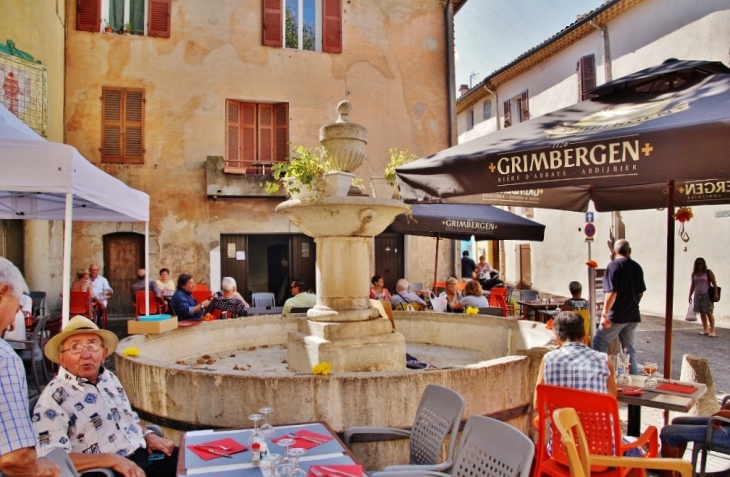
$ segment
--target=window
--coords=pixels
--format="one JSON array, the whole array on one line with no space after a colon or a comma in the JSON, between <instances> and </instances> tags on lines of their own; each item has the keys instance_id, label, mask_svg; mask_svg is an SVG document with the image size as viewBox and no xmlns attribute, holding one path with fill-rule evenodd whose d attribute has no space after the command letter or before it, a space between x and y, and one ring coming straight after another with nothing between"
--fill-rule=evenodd
<instances>
[{"instance_id":1,"label":"window","mask_svg":"<svg viewBox=\"0 0 730 477\"><path fill-rule=\"evenodd\" d=\"M289 156L288 141L288 128L289 122L288 103L258 103L226 100L226 164L224 172L233 173L266 173L268 168L274 163L284 161Z\"/></svg>"},{"instance_id":2,"label":"window","mask_svg":"<svg viewBox=\"0 0 730 477\"><path fill-rule=\"evenodd\" d=\"M466 113L466 130L468 131L473 129L474 125L474 113L473 108L472 110L468 110Z\"/></svg>"},{"instance_id":3,"label":"window","mask_svg":"<svg viewBox=\"0 0 730 477\"><path fill-rule=\"evenodd\" d=\"M587 93L596 86L595 55L588 55L581 58L580 59L577 64L578 78L578 94L579 102L594 97L594 96Z\"/></svg>"},{"instance_id":4,"label":"window","mask_svg":"<svg viewBox=\"0 0 730 477\"><path fill-rule=\"evenodd\" d=\"M504 127L510 127L513 123L512 117L516 118L515 124L529 120L530 116L529 109L529 103L528 90L524 90L520 95L508 100L504 101L503 105L504 109Z\"/></svg>"},{"instance_id":5,"label":"window","mask_svg":"<svg viewBox=\"0 0 730 477\"><path fill-rule=\"evenodd\" d=\"M108 26L115 32L123 32L129 26L132 33L162 38L170 38L171 0L77 0L77 30L97 32Z\"/></svg>"},{"instance_id":6,"label":"window","mask_svg":"<svg viewBox=\"0 0 730 477\"><path fill-rule=\"evenodd\" d=\"M105 87L102 90L102 163L139 164L144 164L144 110L145 96L144 89Z\"/></svg>"},{"instance_id":7,"label":"window","mask_svg":"<svg viewBox=\"0 0 730 477\"><path fill-rule=\"evenodd\" d=\"M267 46L336 53L342 53L342 7L341 0L262 0L263 10L263 45Z\"/></svg>"},{"instance_id":8,"label":"window","mask_svg":"<svg viewBox=\"0 0 730 477\"><path fill-rule=\"evenodd\" d=\"M486 120L491 118L492 114L492 104L491 100L485 100L483 104L483 119Z\"/></svg>"}]
</instances>

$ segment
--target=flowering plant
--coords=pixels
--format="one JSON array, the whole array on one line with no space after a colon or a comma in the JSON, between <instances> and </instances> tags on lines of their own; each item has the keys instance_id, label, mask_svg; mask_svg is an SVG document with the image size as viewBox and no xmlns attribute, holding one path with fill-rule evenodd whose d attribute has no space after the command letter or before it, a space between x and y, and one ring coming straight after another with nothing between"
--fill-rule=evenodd
<instances>
[{"instance_id":1,"label":"flowering plant","mask_svg":"<svg viewBox=\"0 0 730 477\"><path fill-rule=\"evenodd\" d=\"M140 353L139 349L135 346L131 346L131 347L126 348L122 351L124 356L133 357L137 357L141 354Z\"/></svg>"},{"instance_id":2,"label":"flowering plant","mask_svg":"<svg viewBox=\"0 0 730 477\"><path fill-rule=\"evenodd\" d=\"M395 169L403 165L418 159L417 155L408 149L402 149L392 148L389 150L390 154L390 160L385 169L384 176L388 183L392 186L396 186L396 176Z\"/></svg>"},{"instance_id":3,"label":"flowering plant","mask_svg":"<svg viewBox=\"0 0 730 477\"><path fill-rule=\"evenodd\" d=\"M466 311L465 309L465 314L470 315L477 315L479 312L478 308L467 306Z\"/></svg>"},{"instance_id":4,"label":"flowering plant","mask_svg":"<svg viewBox=\"0 0 730 477\"><path fill-rule=\"evenodd\" d=\"M682 223L690 221L693 217L693 213L691 207L681 207L673 216L676 220Z\"/></svg>"},{"instance_id":5,"label":"flowering plant","mask_svg":"<svg viewBox=\"0 0 730 477\"><path fill-rule=\"evenodd\" d=\"M321 362L312 367L312 373L315 375L322 375L326 376L330 373L332 369L332 365L330 363L326 362Z\"/></svg>"}]
</instances>

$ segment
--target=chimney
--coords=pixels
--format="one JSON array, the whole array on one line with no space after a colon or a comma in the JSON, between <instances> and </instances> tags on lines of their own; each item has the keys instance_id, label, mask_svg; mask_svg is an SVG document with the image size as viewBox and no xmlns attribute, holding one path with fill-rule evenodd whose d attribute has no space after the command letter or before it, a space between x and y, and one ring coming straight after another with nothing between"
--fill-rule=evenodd
<instances>
[{"instance_id":1,"label":"chimney","mask_svg":"<svg viewBox=\"0 0 730 477\"><path fill-rule=\"evenodd\" d=\"M464 96L469 90L470 89L468 85L464 84L462 84L459 88L459 90L460 96Z\"/></svg>"}]
</instances>

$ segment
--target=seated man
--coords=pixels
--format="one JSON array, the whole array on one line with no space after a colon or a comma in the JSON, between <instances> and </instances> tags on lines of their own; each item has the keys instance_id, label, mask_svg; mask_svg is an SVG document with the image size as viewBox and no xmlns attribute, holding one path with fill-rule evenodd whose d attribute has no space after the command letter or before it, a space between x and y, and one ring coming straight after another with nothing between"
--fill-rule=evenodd
<instances>
[{"instance_id":1,"label":"seated man","mask_svg":"<svg viewBox=\"0 0 730 477\"><path fill-rule=\"evenodd\" d=\"M420 305L420 310L427 306L424 300L423 300L415 293L408 291L409 284L406 279L402 278L396 284L396 292L391 297L391 304L393 309L404 309L409 304Z\"/></svg>"},{"instance_id":2,"label":"seated man","mask_svg":"<svg viewBox=\"0 0 730 477\"><path fill-rule=\"evenodd\" d=\"M661 449L661 456L682 458L686 449L688 442L704 443L706 439L707 427L709 420L709 416L682 416L674 419L671 425L664 426L660 431ZM719 421L714 421L711 436L711 441L713 445L730 448L730 424ZM730 419L730 402L714 415ZM669 476L671 472L664 472L663 474Z\"/></svg>"},{"instance_id":3,"label":"seated man","mask_svg":"<svg viewBox=\"0 0 730 477\"><path fill-rule=\"evenodd\" d=\"M155 280L146 280L146 270L142 268L137 270L137 276L138 280L132 285L131 290L132 288L133 301L136 301L136 292L145 290L145 284L148 283L148 290L154 294L158 303L163 311L168 307Z\"/></svg>"},{"instance_id":4,"label":"seated man","mask_svg":"<svg viewBox=\"0 0 730 477\"><path fill-rule=\"evenodd\" d=\"M244 317L248 315L246 310L249 306L236 290L236 281L231 277L224 277L221 281L221 296L215 296L205 310L206 313L210 313L214 310L219 310L230 313L230 317Z\"/></svg>"},{"instance_id":5,"label":"seated man","mask_svg":"<svg viewBox=\"0 0 730 477\"><path fill-rule=\"evenodd\" d=\"M28 394L27 383L23 362L15 351L4 340L0 340L0 413L0 472L9 475L18 475L46 477L59 477L59 468L49 459L37 458L35 437L33 427L27 412ZM4 329L13 322L19 307L21 293L28 288L19 270L7 259L0 257L0 329Z\"/></svg>"},{"instance_id":6,"label":"seated man","mask_svg":"<svg viewBox=\"0 0 730 477\"><path fill-rule=\"evenodd\" d=\"M65 448L78 472L93 468L109 468L126 477L176 476L177 457L178 449L172 441L158 436L143 426L133 410L118 378L102 365L109 353L113 353L118 343L115 333L99 329L91 320L77 315L72 318L59 334L53 337L45 347L45 357L60 365L57 375L44 389L34 410L32 418L39 444L39 454L45 455L57 448ZM154 451L161 451L165 456L158 460L149 460L148 455Z\"/></svg>"},{"instance_id":7,"label":"seated man","mask_svg":"<svg viewBox=\"0 0 730 477\"><path fill-rule=\"evenodd\" d=\"M294 279L290 287L293 296L286 301L283 307L282 314L290 313L292 308L310 308L315 306L317 301L316 295L308 292L304 281L300 279Z\"/></svg>"},{"instance_id":8,"label":"seated man","mask_svg":"<svg viewBox=\"0 0 730 477\"><path fill-rule=\"evenodd\" d=\"M199 321L203 314L204 309L211 303L208 299L199 304L191 294L195 287L195 282L191 275L185 274L181 274L178 279L177 289L172 298L170 303L179 320L194 320Z\"/></svg>"}]
</instances>

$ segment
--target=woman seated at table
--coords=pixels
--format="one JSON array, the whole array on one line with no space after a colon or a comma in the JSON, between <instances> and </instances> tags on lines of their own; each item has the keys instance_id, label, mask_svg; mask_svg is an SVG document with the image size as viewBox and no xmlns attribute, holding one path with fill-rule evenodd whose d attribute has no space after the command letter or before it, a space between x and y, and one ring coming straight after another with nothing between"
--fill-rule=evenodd
<instances>
[{"instance_id":1,"label":"woman seated at table","mask_svg":"<svg viewBox=\"0 0 730 477\"><path fill-rule=\"evenodd\" d=\"M85 292L89 294L91 304L92 316L96 317L99 312L104 312L104 305L97 300L93 293L93 286L89 278L89 269L81 268L76 271L77 280L71 282L70 291L75 292Z\"/></svg>"},{"instance_id":2,"label":"woman seated at table","mask_svg":"<svg viewBox=\"0 0 730 477\"><path fill-rule=\"evenodd\" d=\"M440 295L441 298L446 298L447 302L446 312L452 312L456 311L460 312L463 311L463 307L460 302L463 297L461 292L457 290L459 282L455 277L450 277L445 281L446 289Z\"/></svg>"},{"instance_id":3,"label":"woman seated at table","mask_svg":"<svg viewBox=\"0 0 730 477\"><path fill-rule=\"evenodd\" d=\"M221 281L221 291L210 302L204 313L210 313L214 310L228 311L232 317L244 317L248 315L246 309L250 307L240 294L236 291L236 281L231 277L224 277Z\"/></svg>"},{"instance_id":4,"label":"woman seated at table","mask_svg":"<svg viewBox=\"0 0 730 477\"><path fill-rule=\"evenodd\" d=\"M160 279L156 281L159 289L163 295L170 295L174 294L176 287L174 281L170 277L170 273L168 268L163 268L159 271Z\"/></svg>"},{"instance_id":5,"label":"woman seated at table","mask_svg":"<svg viewBox=\"0 0 730 477\"><path fill-rule=\"evenodd\" d=\"M466 309L467 307L480 308L485 308L489 306L487 298L483 296L483 291L479 282L475 280L472 280L467 283L462 297L460 301L462 308Z\"/></svg>"},{"instance_id":6,"label":"woman seated at table","mask_svg":"<svg viewBox=\"0 0 730 477\"><path fill-rule=\"evenodd\" d=\"M384 287L384 281L383 277L379 275L374 275L371 280L370 299L373 299L383 301L391 301L391 296L387 288Z\"/></svg>"}]
</instances>

